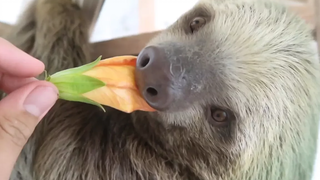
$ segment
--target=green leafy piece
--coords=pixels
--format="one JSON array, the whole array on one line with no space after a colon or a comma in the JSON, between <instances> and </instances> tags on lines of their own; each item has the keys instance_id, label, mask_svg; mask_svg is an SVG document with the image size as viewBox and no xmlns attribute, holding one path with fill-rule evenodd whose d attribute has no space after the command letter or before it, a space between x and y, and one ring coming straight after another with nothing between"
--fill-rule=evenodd
<instances>
[{"instance_id":1,"label":"green leafy piece","mask_svg":"<svg viewBox=\"0 0 320 180\"><path fill-rule=\"evenodd\" d=\"M85 93L101 87L105 86L105 83L95 78L80 74L69 74L67 75L61 76L53 78L50 79L50 82L56 85L59 90L61 91L65 91L76 94L83 94Z\"/></svg>"},{"instance_id":2,"label":"green leafy piece","mask_svg":"<svg viewBox=\"0 0 320 180\"><path fill-rule=\"evenodd\" d=\"M83 73L91 69L99 63L102 57L103 56L99 56L96 60L90 63L86 64L82 66L77 67L64 70L58 72L50 76L47 76L46 74L46 80L48 80L48 81L52 78L60 78L58 77L67 75L72 74L74 75Z\"/></svg>"},{"instance_id":3,"label":"green leafy piece","mask_svg":"<svg viewBox=\"0 0 320 180\"><path fill-rule=\"evenodd\" d=\"M59 99L61 99L71 101L81 102L91 104L100 107L104 112L105 110L100 104L93 101L81 95L83 94L94 90L104 86L106 85L104 82L98 79L81 74L91 69L98 64L101 59L101 56L98 58L94 61L85 65L79 67L68 69L58 72L50 76L47 75L47 72L45 72L45 80L52 83L58 88L59 92Z\"/></svg>"}]
</instances>

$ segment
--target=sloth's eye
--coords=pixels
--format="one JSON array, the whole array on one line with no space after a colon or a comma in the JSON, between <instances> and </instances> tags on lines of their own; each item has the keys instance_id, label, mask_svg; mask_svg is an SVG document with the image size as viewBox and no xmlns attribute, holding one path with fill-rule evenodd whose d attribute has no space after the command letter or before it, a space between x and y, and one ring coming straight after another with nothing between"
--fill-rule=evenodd
<instances>
[{"instance_id":1,"label":"sloth's eye","mask_svg":"<svg viewBox=\"0 0 320 180\"><path fill-rule=\"evenodd\" d=\"M222 122L226 120L228 118L227 116L227 112L219 109L215 109L217 110L213 110L211 113L211 115L212 119L218 122Z\"/></svg>"},{"instance_id":2,"label":"sloth's eye","mask_svg":"<svg viewBox=\"0 0 320 180\"><path fill-rule=\"evenodd\" d=\"M199 30L202 26L204 26L206 22L205 18L201 17L197 17L193 19L190 24L190 28L192 32L192 33Z\"/></svg>"},{"instance_id":3,"label":"sloth's eye","mask_svg":"<svg viewBox=\"0 0 320 180\"><path fill-rule=\"evenodd\" d=\"M207 116L208 122L212 125L216 126L221 127L228 125L230 121L235 119L235 118L234 114L230 110L222 108L221 108L214 106L210 106L212 107L208 107L207 112Z\"/></svg>"}]
</instances>

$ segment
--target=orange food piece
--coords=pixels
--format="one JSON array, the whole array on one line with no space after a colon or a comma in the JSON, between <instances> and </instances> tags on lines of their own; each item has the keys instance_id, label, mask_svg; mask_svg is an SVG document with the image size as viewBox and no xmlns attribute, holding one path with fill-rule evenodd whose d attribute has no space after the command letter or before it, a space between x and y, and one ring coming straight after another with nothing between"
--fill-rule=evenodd
<instances>
[{"instance_id":1,"label":"orange food piece","mask_svg":"<svg viewBox=\"0 0 320 180\"><path fill-rule=\"evenodd\" d=\"M128 113L132 112L136 110L149 111L156 111L151 107L150 107L142 97L138 90L136 85L134 76L135 66L137 58L136 56L119 56L115 57L102 60L95 66L91 69L81 74L88 76L98 79L106 84L105 86L91 91L83 94L82 95L87 98L103 105L106 105L114 108Z\"/></svg>"}]
</instances>

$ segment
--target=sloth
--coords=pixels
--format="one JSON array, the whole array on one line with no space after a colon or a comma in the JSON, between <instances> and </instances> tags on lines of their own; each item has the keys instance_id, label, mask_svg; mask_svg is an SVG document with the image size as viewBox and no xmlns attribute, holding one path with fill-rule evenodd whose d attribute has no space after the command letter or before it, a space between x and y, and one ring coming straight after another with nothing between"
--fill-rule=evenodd
<instances>
[{"instance_id":1,"label":"sloth","mask_svg":"<svg viewBox=\"0 0 320 180\"><path fill-rule=\"evenodd\" d=\"M312 47L313 40L311 31L305 21L278 2L263 0L200 0L167 28L150 40L138 55L135 76L140 95L157 111L151 112L136 111L132 113L125 113L107 106L105 112L95 106L82 103L59 100L39 124L28 141L18 158L10 180L255 180L311 180L316 153L318 130L320 94L319 64L316 49ZM50 74L65 69L80 66L97 58L90 55L89 29L91 22L85 16L86 12L78 3L71 0L35 0L30 5L10 32L5 38L24 51L44 62L47 70Z\"/></svg>"}]
</instances>

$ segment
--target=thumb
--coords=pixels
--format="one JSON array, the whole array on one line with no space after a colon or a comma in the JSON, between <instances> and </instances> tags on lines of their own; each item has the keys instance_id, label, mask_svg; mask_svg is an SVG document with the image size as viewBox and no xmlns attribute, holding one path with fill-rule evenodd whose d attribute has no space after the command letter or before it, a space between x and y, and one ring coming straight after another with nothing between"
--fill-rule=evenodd
<instances>
[{"instance_id":1,"label":"thumb","mask_svg":"<svg viewBox=\"0 0 320 180\"><path fill-rule=\"evenodd\" d=\"M35 128L38 123L54 104L58 97L58 91L55 86L50 83L43 81L37 81L26 85L16 90L10 94L0 101L0 171L0 179L8 179L16 160L20 153L23 147L26 143L33 132Z\"/></svg>"}]
</instances>

